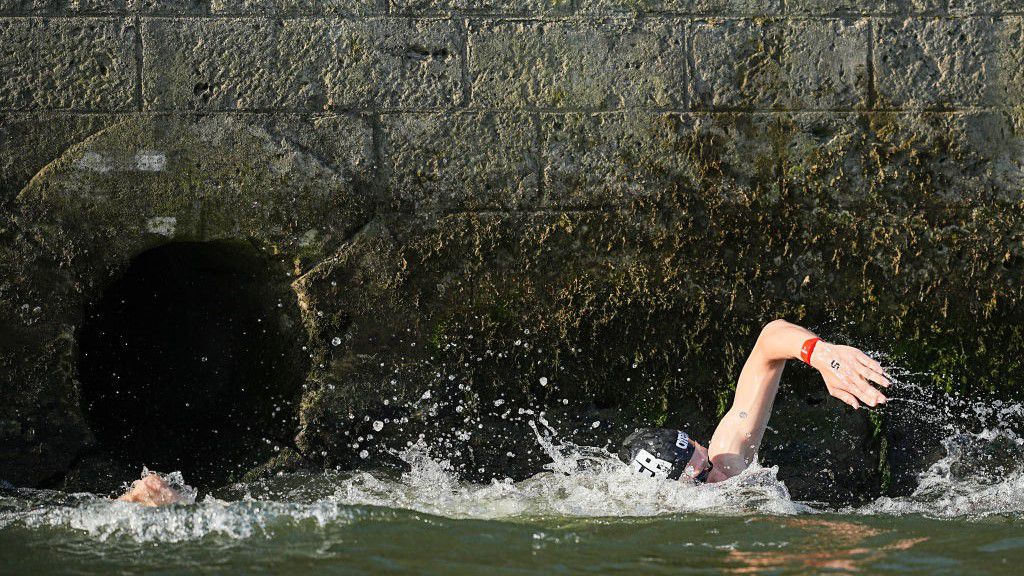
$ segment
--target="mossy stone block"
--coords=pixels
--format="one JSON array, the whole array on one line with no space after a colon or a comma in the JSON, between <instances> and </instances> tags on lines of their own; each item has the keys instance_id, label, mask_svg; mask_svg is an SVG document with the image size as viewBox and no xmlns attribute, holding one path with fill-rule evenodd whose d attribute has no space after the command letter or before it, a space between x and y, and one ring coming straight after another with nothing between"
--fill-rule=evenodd
<instances>
[{"instance_id":1,"label":"mossy stone block","mask_svg":"<svg viewBox=\"0 0 1024 576\"><path fill-rule=\"evenodd\" d=\"M522 209L535 205L538 192L539 161L535 142L537 130L533 116L520 113L465 112L456 114L442 113L404 113L383 115L381 147L385 163L383 170L385 189L398 207L429 210Z\"/></svg>"}]
</instances>

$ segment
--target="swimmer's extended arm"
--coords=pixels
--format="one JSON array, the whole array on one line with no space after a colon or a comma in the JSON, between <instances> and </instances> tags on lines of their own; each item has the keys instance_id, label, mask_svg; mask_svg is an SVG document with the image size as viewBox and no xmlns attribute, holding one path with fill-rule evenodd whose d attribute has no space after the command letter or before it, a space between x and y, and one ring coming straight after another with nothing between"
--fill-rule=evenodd
<instances>
[{"instance_id":1,"label":"swimmer's extended arm","mask_svg":"<svg viewBox=\"0 0 1024 576\"><path fill-rule=\"evenodd\" d=\"M733 404L716 429L708 449L716 468L730 476L736 475L748 466L756 454L770 416L781 376L787 360L798 358L804 342L816 336L809 330L782 320L775 320L764 327L738 378ZM886 398L869 383L874 382L887 387L891 383L878 363L856 348L828 343L822 340L818 342L811 357L811 365L821 373L830 394L857 409L861 403L871 406L886 402Z\"/></svg>"}]
</instances>

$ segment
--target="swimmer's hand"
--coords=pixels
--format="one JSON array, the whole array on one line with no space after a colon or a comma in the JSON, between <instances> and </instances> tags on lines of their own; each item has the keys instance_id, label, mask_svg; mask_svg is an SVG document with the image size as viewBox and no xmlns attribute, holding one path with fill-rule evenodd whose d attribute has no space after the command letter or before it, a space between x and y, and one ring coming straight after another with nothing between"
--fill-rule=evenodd
<instances>
[{"instance_id":1,"label":"swimmer's hand","mask_svg":"<svg viewBox=\"0 0 1024 576\"><path fill-rule=\"evenodd\" d=\"M888 388L891 384L891 380L879 363L857 348L829 343L822 340L817 343L811 358L811 365L820 372L831 395L857 409L862 404L872 407L885 403L887 399L873 384Z\"/></svg>"},{"instance_id":2,"label":"swimmer's hand","mask_svg":"<svg viewBox=\"0 0 1024 576\"><path fill-rule=\"evenodd\" d=\"M135 481L127 492L118 498L118 500L137 503L147 506L158 506L176 503L181 500L180 494L168 485L166 481L155 473L151 473L142 479Z\"/></svg>"}]
</instances>

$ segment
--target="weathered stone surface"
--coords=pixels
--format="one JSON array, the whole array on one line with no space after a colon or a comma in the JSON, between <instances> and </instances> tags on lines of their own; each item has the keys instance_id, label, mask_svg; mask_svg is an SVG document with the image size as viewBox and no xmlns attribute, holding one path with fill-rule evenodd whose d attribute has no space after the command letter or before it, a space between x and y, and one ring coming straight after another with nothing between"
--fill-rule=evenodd
<instances>
[{"instance_id":1,"label":"weathered stone surface","mask_svg":"<svg viewBox=\"0 0 1024 576\"><path fill-rule=\"evenodd\" d=\"M928 113L898 113L870 115L871 144L869 150L874 171L869 192L884 196L888 202L905 206L970 206L995 202L1019 203L1024 198L1024 134L1006 112L993 111L950 114Z\"/></svg>"},{"instance_id":2,"label":"weathered stone surface","mask_svg":"<svg viewBox=\"0 0 1024 576\"><path fill-rule=\"evenodd\" d=\"M869 76L867 68L868 20L793 20L788 31L785 54L788 76L790 96L787 107L798 109L862 108L867 106Z\"/></svg>"},{"instance_id":3,"label":"weathered stone surface","mask_svg":"<svg viewBox=\"0 0 1024 576\"><path fill-rule=\"evenodd\" d=\"M998 47L997 59L998 63L995 93L995 100L998 106L1011 107L1017 107L1024 106L1024 16L1007 16L1001 18L997 21ZM1020 11L1024 12L1024 5Z\"/></svg>"},{"instance_id":4,"label":"weathered stone surface","mask_svg":"<svg viewBox=\"0 0 1024 576\"><path fill-rule=\"evenodd\" d=\"M693 23L689 27L692 56L691 77L689 85L691 107L723 109L744 108L763 109L784 107L788 102L789 84L783 59L784 47L784 24L774 20L713 20Z\"/></svg>"},{"instance_id":5,"label":"weathered stone surface","mask_svg":"<svg viewBox=\"0 0 1024 576\"><path fill-rule=\"evenodd\" d=\"M461 34L451 21L397 19L377 20L270 20L250 18L148 20L143 27L145 59L144 99L148 108L251 109L278 108L297 110L347 109L360 107L445 106L456 105L462 101Z\"/></svg>"},{"instance_id":6,"label":"weathered stone surface","mask_svg":"<svg viewBox=\"0 0 1024 576\"><path fill-rule=\"evenodd\" d=\"M695 14L717 16L744 15L763 16L782 16L781 0L580 0L577 4L578 10L585 14L630 13L646 13Z\"/></svg>"},{"instance_id":7,"label":"weathered stone surface","mask_svg":"<svg viewBox=\"0 0 1024 576\"><path fill-rule=\"evenodd\" d=\"M272 114L265 117L267 129L272 135L282 138L286 145L314 158L331 168L344 178L353 181L360 187L367 186L375 177L378 168L375 163L372 121L367 117L343 114L320 114L307 116Z\"/></svg>"},{"instance_id":8,"label":"weathered stone surface","mask_svg":"<svg viewBox=\"0 0 1024 576\"><path fill-rule=\"evenodd\" d=\"M484 20L471 22L469 68L473 86L473 105L482 107L593 108L609 109L640 106L681 107L685 97L685 62L683 20L610 19L598 21L585 20L544 22L515 20Z\"/></svg>"},{"instance_id":9,"label":"weathered stone surface","mask_svg":"<svg viewBox=\"0 0 1024 576\"><path fill-rule=\"evenodd\" d=\"M143 15L209 15L211 6L211 0L130 0L135 10Z\"/></svg>"},{"instance_id":10,"label":"weathered stone surface","mask_svg":"<svg viewBox=\"0 0 1024 576\"><path fill-rule=\"evenodd\" d=\"M624 112L595 114L546 114L541 117L545 164L544 168L545 204L554 207L570 208L614 206L637 200L655 200L680 188L693 188L699 176L692 154L694 117L663 113Z\"/></svg>"},{"instance_id":11,"label":"weathered stone surface","mask_svg":"<svg viewBox=\"0 0 1024 576\"><path fill-rule=\"evenodd\" d=\"M296 109L322 109L326 101L323 84L319 76L322 63L312 52L324 48L317 41L323 39L325 27L319 23L290 20L286 22L261 19L221 18L215 19L165 19L144 21L142 31L144 51L143 96L147 109L195 108L200 109L259 109L273 107Z\"/></svg>"},{"instance_id":12,"label":"weathered stone surface","mask_svg":"<svg viewBox=\"0 0 1024 576\"><path fill-rule=\"evenodd\" d=\"M430 210L519 209L535 205L538 188L539 161L535 143L537 129L532 116L518 113L431 113L423 114L401 113L383 115L381 148L385 163L382 172L385 187L397 208Z\"/></svg>"},{"instance_id":13,"label":"weathered stone surface","mask_svg":"<svg viewBox=\"0 0 1024 576\"><path fill-rule=\"evenodd\" d=\"M383 12L383 5L377 0L210 0L210 10L213 14L266 16L273 14L281 15L336 16L369 15Z\"/></svg>"},{"instance_id":14,"label":"weathered stone surface","mask_svg":"<svg viewBox=\"0 0 1024 576\"><path fill-rule=\"evenodd\" d=\"M362 211L370 199L355 189L349 179L328 167L321 160L278 141L251 120L220 115L193 121L167 117L137 119L115 126L74 147L44 169L45 178L37 178L18 196L16 208L26 233L61 256L61 263L75 271L83 285L103 284L110 275L125 267L131 256L169 241L246 239L293 257L297 273L307 260L331 250L366 219Z\"/></svg>"},{"instance_id":15,"label":"weathered stone surface","mask_svg":"<svg viewBox=\"0 0 1024 576\"><path fill-rule=\"evenodd\" d=\"M20 113L0 114L0 206L6 206L6 202L14 197L40 169L63 153L71 145L100 130L117 122L117 117L106 115L48 112L44 113Z\"/></svg>"},{"instance_id":16,"label":"weathered stone surface","mask_svg":"<svg viewBox=\"0 0 1024 576\"><path fill-rule=\"evenodd\" d=\"M393 18L348 23L339 21L329 29L329 41L332 46L332 58L324 72L329 108L365 107L390 108L448 108L464 104L463 58L465 37L461 26L453 20L438 20Z\"/></svg>"},{"instance_id":17,"label":"weathered stone surface","mask_svg":"<svg viewBox=\"0 0 1024 576\"><path fill-rule=\"evenodd\" d=\"M786 5L788 14L799 15L823 15L912 14L943 12L946 8L947 0L876 0L867 5L856 0L787 0Z\"/></svg>"},{"instance_id":18,"label":"weathered stone surface","mask_svg":"<svg viewBox=\"0 0 1024 576\"><path fill-rule=\"evenodd\" d=\"M757 197L778 194L780 178L777 159L781 151L778 147L781 124L770 115L620 113L590 114L551 114L543 116L546 206L569 208L619 206L637 200L659 203L665 200L679 200L693 193L715 202L748 202Z\"/></svg>"},{"instance_id":19,"label":"weathered stone surface","mask_svg":"<svg viewBox=\"0 0 1024 576\"><path fill-rule=\"evenodd\" d=\"M109 14L126 15L132 8L132 2L137 0L66 0L66 4L62 5L67 12L74 14L90 15L97 14Z\"/></svg>"},{"instance_id":20,"label":"weathered stone surface","mask_svg":"<svg viewBox=\"0 0 1024 576\"><path fill-rule=\"evenodd\" d=\"M427 14L476 13L518 15L558 14L570 13L573 9L571 0L419 0L389 0L391 14L407 14L416 15Z\"/></svg>"},{"instance_id":21,"label":"weathered stone surface","mask_svg":"<svg viewBox=\"0 0 1024 576\"><path fill-rule=\"evenodd\" d=\"M0 18L0 77L3 83L0 89L0 109L13 110L44 109L69 109L103 111L119 111L135 108L136 66L134 45L135 31L131 21L120 19L82 19Z\"/></svg>"},{"instance_id":22,"label":"weathered stone surface","mask_svg":"<svg viewBox=\"0 0 1024 576\"><path fill-rule=\"evenodd\" d=\"M866 205L872 200L868 183L870 166L868 158L869 136L867 115L805 112L791 114L783 121L787 124L784 129L786 146L782 154L784 184L787 190L798 191L800 196L808 205L825 206L835 209L843 209Z\"/></svg>"},{"instance_id":23,"label":"weathered stone surface","mask_svg":"<svg viewBox=\"0 0 1024 576\"><path fill-rule=\"evenodd\" d=\"M5 15L32 15L48 13L55 9L56 0L0 0L0 14Z\"/></svg>"},{"instance_id":24,"label":"weathered stone surface","mask_svg":"<svg viewBox=\"0 0 1024 576\"><path fill-rule=\"evenodd\" d=\"M78 395L72 372L74 352L74 324L67 320L81 304L70 274L59 267L53 257L28 239L5 213L0 213L0 477L18 485L35 485L63 472L77 454L93 441L78 409Z\"/></svg>"},{"instance_id":25,"label":"weathered stone surface","mask_svg":"<svg viewBox=\"0 0 1024 576\"><path fill-rule=\"evenodd\" d=\"M978 13L1008 12L1019 13L1024 11L1024 3L1020 0L949 0L948 9L949 13L953 15L968 15Z\"/></svg>"},{"instance_id":26,"label":"weathered stone surface","mask_svg":"<svg viewBox=\"0 0 1024 576\"><path fill-rule=\"evenodd\" d=\"M878 108L890 108L957 107L999 104L996 82L998 74L996 31L995 21L989 17L964 19L938 19L932 18L879 20L874 35L873 61Z\"/></svg>"}]
</instances>

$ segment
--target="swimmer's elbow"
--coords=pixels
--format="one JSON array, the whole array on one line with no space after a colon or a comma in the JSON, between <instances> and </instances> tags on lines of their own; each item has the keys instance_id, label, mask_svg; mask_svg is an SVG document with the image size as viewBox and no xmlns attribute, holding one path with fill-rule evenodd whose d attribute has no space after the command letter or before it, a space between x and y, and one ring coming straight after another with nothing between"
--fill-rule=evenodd
<instances>
[{"instance_id":1,"label":"swimmer's elbow","mask_svg":"<svg viewBox=\"0 0 1024 576\"><path fill-rule=\"evenodd\" d=\"M761 331L760 337L770 336L787 327L792 326L791 323L783 319L775 319L765 325Z\"/></svg>"}]
</instances>

